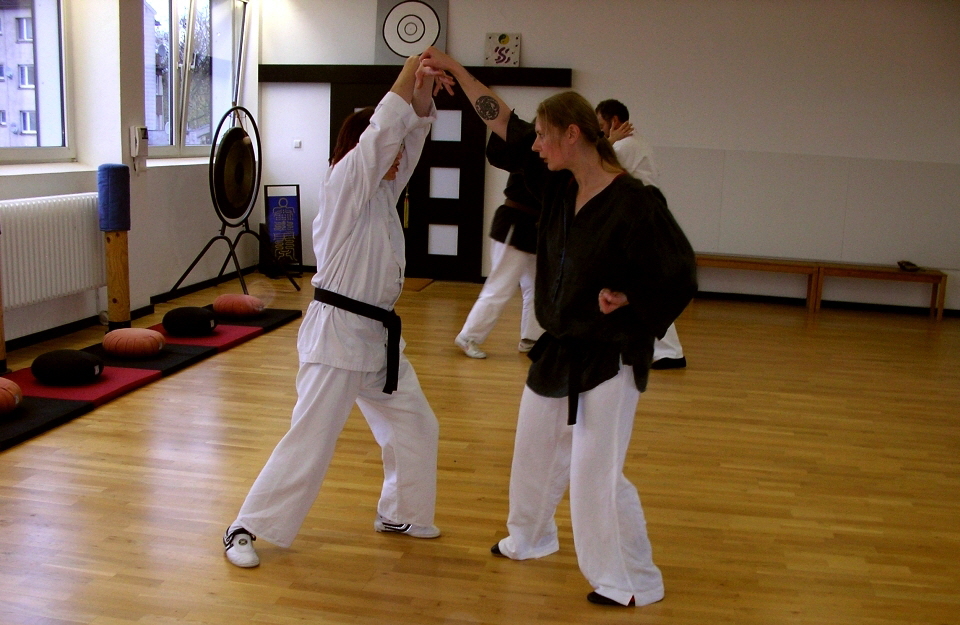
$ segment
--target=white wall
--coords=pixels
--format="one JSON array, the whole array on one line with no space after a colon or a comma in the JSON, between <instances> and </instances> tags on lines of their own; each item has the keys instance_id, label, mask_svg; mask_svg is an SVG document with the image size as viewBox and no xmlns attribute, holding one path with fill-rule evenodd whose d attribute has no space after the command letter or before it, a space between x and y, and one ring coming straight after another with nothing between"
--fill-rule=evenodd
<instances>
[{"instance_id":1,"label":"white wall","mask_svg":"<svg viewBox=\"0 0 960 625\"><path fill-rule=\"evenodd\" d=\"M592 101L614 96L629 105L635 123L652 143L662 171L661 184L674 212L697 250L892 264L902 259L954 272L954 285L960 276L960 157L960 3L919 0L757 0L604 0L450 0L446 50L467 65L482 65L486 32L522 32L522 66L572 67L574 87ZM276 0L263 10L263 63L369 64L374 58L376 0ZM928 288L837 279L826 283L825 298L927 307ZM786 276L716 270L701 274L701 289L803 297L806 286ZM300 91L286 104L288 85L262 86L265 116L299 124L308 109L311 126L326 122L320 115L326 100L304 102ZM506 101L521 111L544 94L516 88L499 90ZM487 181L487 212L496 207L503 178L496 172ZM313 162L302 171L284 170L285 183L316 175ZM948 308L960 309L960 287L948 290ZM270 143L269 152L288 150Z\"/></svg>"},{"instance_id":2,"label":"white wall","mask_svg":"<svg viewBox=\"0 0 960 625\"><path fill-rule=\"evenodd\" d=\"M135 173L126 148L129 125L143 125L143 16L141 3L134 0L64 0L65 16L68 27L66 53L74 141L77 146L77 163L38 165L0 165L0 200L97 191L97 168L103 163L124 163L131 167L131 230L129 234L130 294L132 310L149 306L151 296L168 292L209 240L219 232L221 223L213 209L208 182L208 157L172 161L150 160L146 170ZM102 295L99 303L93 293L6 311L3 318L5 338L9 340L96 315L105 305ZM242 104L259 120L257 73L259 54L259 1L253 0L247 13L250 32ZM219 240L185 282L187 286L216 276L227 253L227 245ZM248 235L241 249L241 263L246 267L256 262L256 246ZM254 229L262 216L262 197L252 217Z\"/></svg>"},{"instance_id":3,"label":"white wall","mask_svg":"<svg viewBox=\"0 0 960 625\"><path fill-rule=\"evenodd\" d=\"M522 65L573 68L574 87L592 101L614 96L628 104L639 127L654 145L670 205L698 250L890 263L903 259L952 272L947 307L960 310L960 114L960 3L919 0L671 0L449 0L448 51L468 65L482 65L485 33L502 31L523 33ZM329 90L325 85L257 85L257 63L373 64L376 0L273 0L250 5L250 38L242 104L251 110L262 128L264 184L300 184L304 207L305 261L310 263L309 225L316 210L317 181L327 159ZM0 200L96 190L96 167L105 162L125 162L125 126L136 122L143 91L120 56L139 57L143 45L133 33L142 31L128 0L70 0L64 3L70 31L66 46L78 163L42 166L0 166ZM148 306L150 296L168 291L220 225L209 198L206 158L151 165L132 179L130 251L132 308ZM98 305L87 297L5 313L7 340L96 314ZM825 286L826 299L926 306L930 292L922 286L836 279ZM701 274L702 289L802 297L805 285L789 276L718 270ZM499 91L526 118L551 90L512 88ZM221 241L186 281L190 284L215 276L227 249ZM505 175L488 168L486 218L500 201ZM247 245L241 261L251 264L256 253Z\"/></svg>"}]
</instances>

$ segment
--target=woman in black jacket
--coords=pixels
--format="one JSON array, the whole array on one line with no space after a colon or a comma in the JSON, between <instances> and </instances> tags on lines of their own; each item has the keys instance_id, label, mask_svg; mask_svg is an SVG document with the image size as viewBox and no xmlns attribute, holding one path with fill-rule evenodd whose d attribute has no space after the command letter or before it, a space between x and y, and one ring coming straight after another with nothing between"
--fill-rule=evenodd
<instances>
[{"instance_id":1,"label":"woman in black jacket","mask_svg":"<svg viewBox=\"0 0 960 625\"><path fill-rule=\"evenodd\" d=\"M662 577L653 560L638 492L622 473L640 392L645 389L655 337L661 337L696 292L695 254L659 192L625 173L608 141L602 134L593 108L581 95L566 91L539 104L535 125L521 120L495 94L470 75L460 63L433 47L424 52L422 66L453 76L493 133L486 153L492 164L510 171L523 171L529 188L541 200L534 310L545 332L530 353L532 362L520 405L510 485L509 535L491 548L494 554L516 559L538 558L559 550L554 512L569 486L574 540L580 569L594 589L586 598L595 603L614 605L644 605L661 600L664 592Z\"/></svg>"}]
</instances>

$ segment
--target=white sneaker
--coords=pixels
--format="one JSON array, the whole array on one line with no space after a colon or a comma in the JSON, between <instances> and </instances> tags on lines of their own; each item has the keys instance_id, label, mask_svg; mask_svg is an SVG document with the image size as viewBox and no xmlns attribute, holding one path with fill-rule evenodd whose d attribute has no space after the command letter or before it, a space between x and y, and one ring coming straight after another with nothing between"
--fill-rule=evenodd
<instances>
[{"instance_id":1,"label":"white sneaker","mask_svg":"<svg viewBox=\"0 0 960 625\"><path fill-rule=\"evenodd\" d=\"M435 538L441 535L440 529L433 525L426 526L422 525L406 524L394 523L384 518L378 514L378 516L374 523L374 527L377 532L397 533L425 539Z\"/></svg>"},{"instance_id":2,"label":"white sneaker","mask_svg":"<svg viewBox=\"0 0 960 625\"><path fill-rule=\"evenodd\" d=\"M238 528L230 532L229 527L223 536L224 551L225 555L229 562L239 567L246 568L250 568L258 566L260 562L252 543L256 540L256 537L243 528Z\"/></svg>"},{"instance_id":3,"label":"white sneaker","mask_svg":"<svg viewBox=\"0 0 960 625\"><path fill-rule=\"evenodd\" d=\"M523 338L518 345L518 351L522 353L526 353L530 352L533 347L536 343L536 340Z\"/></svg>"},{"instance_id":4,"label":"white sneaker","mask_svg":"<svg viewBox=\"0 0 960 625\"><path fill-rule=\"evenodd\" d=\"M472 340L464 338L458 335L455 340L456 345L461 348L468 357L478 359L483 359L487 357L487 354L479 348L477 344Z\"/></svg>"}]
</instances>

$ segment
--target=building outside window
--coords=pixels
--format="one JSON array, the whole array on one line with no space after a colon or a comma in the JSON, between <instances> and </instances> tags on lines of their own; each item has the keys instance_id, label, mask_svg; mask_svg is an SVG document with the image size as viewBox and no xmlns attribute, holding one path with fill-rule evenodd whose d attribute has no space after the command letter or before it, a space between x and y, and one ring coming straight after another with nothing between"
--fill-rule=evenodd
<instances>
[{"instance_id":1,"label":"building outside window","mask_svg":"<svg viewBox=\"0 0 960 625\"><path fill-rule=\"evenodd\" d=\"M0 0L0 32L7 36L0 36L0 109L11 114L0 127L0 162L34 162L71 160L73 153L67 142L62 36L63 30L61 0Z\"/></svg>"}]
</instances>

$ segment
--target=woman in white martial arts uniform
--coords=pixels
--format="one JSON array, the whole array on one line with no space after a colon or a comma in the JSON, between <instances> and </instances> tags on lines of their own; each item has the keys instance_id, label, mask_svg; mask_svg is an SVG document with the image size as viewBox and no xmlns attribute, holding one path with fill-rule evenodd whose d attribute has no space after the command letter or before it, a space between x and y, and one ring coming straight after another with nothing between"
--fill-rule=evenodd
<instances>
[{"instance_id":1,"label":"woman in white martial arts uniform","mask_svg":"<svg viewBox=\"0 0 960 625\"><path fill-rule=\"evenodd\" d=\"M619 161L624 170L647 185L659 187L659 172L654 160L651 146L641 135L635 134L633 125L629 120L629 110L623 103L614 99L608 99L600 102L595 109L601 129L606 137L610 140ZM684 369L687 364L675 324L670 325L663 337L655 340L652 369Z\"/></svg>"},{"instance_id":2,"label":"woman in white martial arts uniform","mask_svg":"<svg viewBox=\"0 0 960 625\"><path fill-rule=\"evenodd\" d=\"M478 346L487 338L519 284L522 296L521 329L518 351L529 352L543 331L537 322L533 308L536 255L536 238L539 203L527 189L521 173L511 173L504 191L505 201L496 211L491 226L491 269L482 289L455 341L469 358L486 358L487 354Z\"/></svg>"},{"instance_id":3,"label":"woman in white martial arts uniform","mask_svg":"<svg viewBox=\"0 0 960 625\"><path fill-rule=\"evenodd\" d=\"M337 441L354 402L358 405L382 450L384 478L374 526L377 531L394 532L421 538L435 538L441 533L434 525L438 423L422 391L413 368L402 353L399 318L392 310L402 290L405 262L404 236L395 206L416 165L435 114L433 100L434 78L421 76L419 57L409 58L393 86L376 108L356 112L344 122L321 189L319 211L312 227L318 270L312 282L316 290L297 337L300 367L296 382L298 395L290 429L275 448L223 538L226 558L241 568L257 566L260 561L252 543L258 537L283 547L290 546L319 492Z\"/></svg>"},{"instance_id":4,"label":"woman in white martial arts uniform","mask_svg":"<svg viewBox=\"0 0 960 625\"><path fill-rule=\"evenodd\" d=\"M519 119L506 104L446 54L429 47L421 63L433 71L446 71L456 79L492 133L486 154L493 165L525 174L529 189L542 200L538 233L535 302L537 319L546 331L530 353L532 362L521 400L509 490L508 536L492 547L491 552L514 559L540 558L559 550L555 510L568 486L575 547L581 571L594 589L586 599L604 605L644 605L660 600L665 595L661 573L654 564L639 495L622 471L640 393L646 386L655 337L661 336L695 293L695 258L691 247L657 191L622 171L610 142L603 138L592 106L575 92L560 93L539 104L535 126Z\"/></svg>"}]
</instances>

